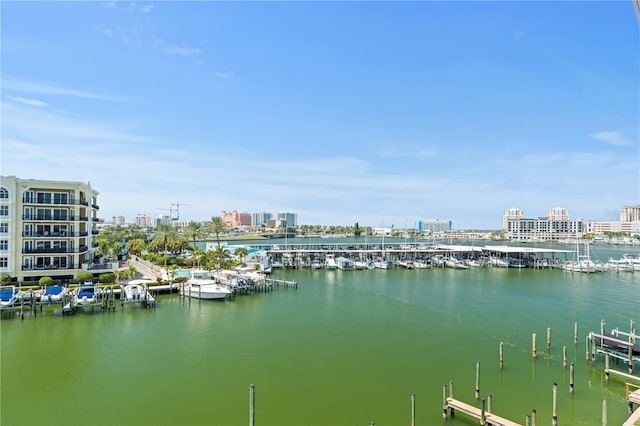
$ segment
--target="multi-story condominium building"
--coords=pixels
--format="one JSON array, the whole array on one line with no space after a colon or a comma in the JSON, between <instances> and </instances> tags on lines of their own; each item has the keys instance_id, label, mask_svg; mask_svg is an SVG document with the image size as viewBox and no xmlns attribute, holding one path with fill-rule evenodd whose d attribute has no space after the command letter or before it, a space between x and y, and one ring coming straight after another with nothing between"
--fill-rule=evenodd
<instances>
[{"instance_id":1,"label":"multi-story condominium building","mask_svg":"<svg viewBox=\"0 0 640 426\"><path fill-rule=\"evenodd\" d=\"M83 263L92 261L97 247L96 241L98 218L97 191L93 189L89 183L20 179L13 176L0 176L0 272L9 274L13 278L19 281L35 281L44 276L60 279L73 279L77 273L81 271Z\"/></svg>"},{"instance_id":2,"label":"multi-story condominium building","mask_svg":"<svg viewBox=\"0 0 640 426\"><path fill-rule=\"evenodd\" d=\"M254 213L252 214L252 218L251 225L256 226L266 226L269 221L274 217L271 213L264 212L260 212L258 213Z\"/></svg>"},{"instance_id":3,"label":"multi-story condominium building","mask_svg":"<svg viewBox=\"0 0 640 426\"><path fill-rule=\"evenodd\" d=\"M439 219L429 219L422 221L418 221L418 230L421 231L442 232L452 230L452 223L453 222Z\"/></svg>"},{"instance_id":4,"label":"multi-story condominium building","mask_svg":"<svg viewBox=\"0 0 640 426\"><path fill-rule=\"evenodd\" d=\"M221 219L225 226L229 228L234 228L251 225L251 214L244 212L239 212L235 211L229 212L223 210L221 213Z\"/></svg>"},{"instance_id":5,"label":"multi-story condominium building","mask_svg":"<svg viewBox=\"0 0 640 426\"><path fill-rule=\"evenodd\" d=\"M277 217L279 219L286 221L286 227L289 228L293 228L297 227L297 214L288 212L278 212Z\"/></svg>"},{"instance_id":6,"label":"multi-story condominium building","mask_svg":"<svg viewBox=\"0 0 640 426\"><path fill-rule=\"evenodd\" d=\"M640 206L626 206L621 210L620 217L620 221L601 222L597 222L590 220L588 224L588 228L587 232L595 234L602 234L606 232L618 232L636 235L640 235Z\"/></svg>"},{"instance_id":7,"label":"multi-story condominium building","mask_svg":"<svg viewBox=\"0 0 640 426\"><path fill-rule=\"evenodd\" d=\"M620 222L640 222L640 205L635 206L624 206L621 212L620 217Z\"/></svg>"},{"instance_id":8,"label":"multi-story condominium building","mask_svg":"<svg viewBox=\"0 0 640 426\"><path fill-rule=\"evenodd\" d=\"M151 218L145 214L145 215L138 214L134 219L133 222L134 224L143 228L150 228L151 226Z\"/></svg>"},{"instance_id":9,"label":"multi-story condominium building","mask_svg":"<svg viewBox=\"0 0 640 426\"><path fill-rule=\"evenodd\" d=\"M519 209L510 209L506 210L502 220L505 225L506 237L511 240L522 241L545 241L574 240L582 238L585 231L582 219L570 220L568 213L565 208L552 208L548 217L540 217L533 219L525 218Z\"/></svg>"},{"instance_id":10,"label":"multi-story condominium building","mask_svg":"<svg viewBox=\"0 0 640 426\"><path fill-rule=\"evenodd\" d=\"M121 216L113 216L111 222L115 225L124 225L125 223L125 217L120 215Z\"/></svg>"}]
</instances>

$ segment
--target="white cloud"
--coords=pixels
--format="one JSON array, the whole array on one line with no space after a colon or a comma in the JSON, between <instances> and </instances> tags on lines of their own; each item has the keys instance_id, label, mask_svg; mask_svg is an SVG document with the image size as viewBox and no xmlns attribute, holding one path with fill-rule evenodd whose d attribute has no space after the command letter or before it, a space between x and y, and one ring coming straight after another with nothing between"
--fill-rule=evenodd
<instances>
[{"instance_id":1,"label":"white cloud","mask_svg":"<svg viewBox=\"0 0 640 426\"><path fill-rule=\"evenodd\" d=\"M104 101L108 101L119 102L124 99L114 96L87 91L66 88L58 86L54 84L32 81L10 78L12 77L6 77L3 82L5 92L6 91L12 91L31 94L76 97Z\"/></svg>"},{"instance_id":2,"label":"white cloud","mask_svg":"<svg viewBox=\"0 0 640 426\"><path fill-rule=\"evenodd\" d=\"M230 71L225 71L223 72L219 71L214 73L215 77L224 79L226 78L230 78L234 76L234 73Z\"/></svg>"},{"instance_id":3,"label":"white cloud","mask_svg":"<svg viewBox=\"0 0 640 426\"><path fill-rule=\"evenodd\" d=\"M41 107L45 107L48 105L44 102L39 100L34 99L30 99L19 97L8 96L7 98L15 102L30 106Z\"/></svg>"},{"instance_id":4,"label":"white cloud","mask_svg":"<svg viewBox=\"0 0 640 426\"><path fill-rule=\"evenodd\" d=\"M626 137L619 131L607 131L594 133L588 135L592 138L613 146L626 146L631 144L631 141Z\"/></svg>"},{"instance_id":5,"label":"white cloud","mask_svg":"<svg viewBox=\"0 0 640 426\"><path fill-rule=\"evenodd\" d=\"M169 45L163 48L163 53L170 55L178 55L182 56L187 57L201 53L201 49L197 48L194 48L186 46Z\"/></svg>"}]
</instances>

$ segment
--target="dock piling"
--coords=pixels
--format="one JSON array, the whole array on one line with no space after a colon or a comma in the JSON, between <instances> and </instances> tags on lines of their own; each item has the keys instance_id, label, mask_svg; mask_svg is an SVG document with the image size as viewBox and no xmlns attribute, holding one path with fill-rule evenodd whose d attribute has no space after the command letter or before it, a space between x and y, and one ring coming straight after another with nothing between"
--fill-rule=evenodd
<instances>
[{"instance_id":1,"label":"dock piling","mask_svg":"<svg viewBox=\"0 0 640 426\"><path fill-rule=\"evenodd\" d=\"M551 347L551 329L549 326L547 329L547 351L550 351Z\"/></svg>"},{"instance_id":2,"label":"dock piling","mask_svg":"<svg viewBox=\"0 0 640 426\"><path fill-rule=\"evenodd\" d=\"M536 426L537 417L537 413L536 409L533 409L531 415L531 419L532 423L531 426Z\"/></svg>"},{"instance_id":3,"label":"dock piling","mask_svg":"<svg viewBox=\"0 0 640 426\"><path fill-rule=\"evenodd\" d=\"M607 426L607 410L606 397L603 398L602 413L602 426Z\"/></svg>"},{"instance_id":4,"label":"dock piling","mask_svg":"<svg viewBox=\"0 0 640 426\"><path fill-rule=\"evenodd\" d=\"M504 366L504 358L503 349L504 345L502 341L501 340L499 347L499 363L501 370Z\"/></svg>"},{"instance_id":5,"label":"dock piling","mask_svg":"<svg viewBox=\"0 0 640 426\"><path fill-rule=\"evenodd\" d=\"M480 394L480 361L478 361L476 365L476 371L475 390L475 398L479 400Z\"/></svg>"},{"instance_id":6,"label":"dock piling","mask_svg":"<svg viewBox=\"0 0 640 426\"><path fill-rule=\"evenodd\" d=\"M557 387L558 387L557 383L553 383L553 392L552 413L552 426L556 426L558 425L557 412Z\"/></svg>"},{"instance_id":7,"label":"dock piling","mask_svg":"<svg viewBox=\"0 0 640 426\"><path fill-rule=\"evenodd\" d=\"M563 367L566 368L567 366L567 347L565 346L563 346Z\"/></svg>"},{"instance_id":8,"label":"dock piling","mask_svg":"<svg viewBox=\"0 0 640 426\"><path fill-rule=\"evenodd\" d=\"M415 426L415 393L412 393L411 396L411 426Z\"/></svg>"},{"instance_id":9,"label":"dock piling","mask_svg":"<svg viewBox=\"0 0 640 426\"><path fill-rule=\"evenodd\" d=\"M530 416L528 413L525 417L525 426L530 426Z\"/></svg>"},{"instance_id":10,"label":"dock piling","mask_svg":"<svg viewBox=\"0 0 640 426\"><path fill-rule=\"evenodd\" d=\"M574 324L574 345L577 345L578 343L578 324L576 321Z\"/></svg>"},{"instance_id":11,"label":"dock piling","mask_svg":"<svg viewBox=\"0 0 640 426\"><path fill-rule=\"evenodd\" d=\"M446 420L447 418L447 386L445 383L443 386L443 411L442 416L443 420Z\"/></svg>"},{"instance_id":12,"label":"dock piling","mask_svg":"<svg viewBox=\"0 0 640 426\"><path fill-rule=\"evenodd\" d=\"M574 394L574 373L575 369L574 366L574 362L571 362L570 365L570 394Z\"/></svg>"},{"instance_id":13,"label":"dock piling","mask_svg":"<svg viewBox=\"0 0 640 426\"><path fill-rule=\"evenodd\" d=\"M254 384L250 384L250 413L249 426L255 426L255 386Z\"/></svg>"},{"instance_id":14,"label":"dock piling","mask_svg":"<svg viewBox=\"0 0 640 426\"><path fill-rule=\"evenodd\" d=\"M536 333L533 333L532 336L532 356L534 359L537 358L537 350L536 337Z\"/></svg>"},{"instance_id":15,"label":"dock piling","mask_svg":"<svg viewBox=\"0 0 640 426\"><path fill-rule=\"evenodd\" d=\"M481 425L485 425L486 423L486 403L485 398L482 398L481 401L481 410L480 423Z\"/></svg>"}]
</instances>

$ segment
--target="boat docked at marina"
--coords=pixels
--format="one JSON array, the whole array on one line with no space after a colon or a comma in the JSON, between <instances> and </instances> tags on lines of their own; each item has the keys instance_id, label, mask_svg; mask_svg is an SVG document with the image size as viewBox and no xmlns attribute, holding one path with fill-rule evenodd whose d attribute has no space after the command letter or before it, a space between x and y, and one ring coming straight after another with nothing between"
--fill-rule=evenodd
<instances>
[{"instance_id":1,"label":"boat docked at marina","mask_svg":"<svg viewBox=\"0 0 640 426\"><path fill-rule=\"evenodd\" d=\"M602 272L604 268L591 259L590 254L589 243L584 243L585 249L584 254L581 254L578 245L576 245L576 259L564 263L563 269L567 271L574 272L591 273Z\"/></svg>"},{"instance_id":2,"label":"boat docked at marina","mask_svg":"<svg viewBox=\"0 0 640 426\"><path fill-rule=\"evenodd\" d=\"M64 287L60 285L53 285L51 286L46 286L40 298L41 303L57 303L61 302L66 294L68 294L68 288Z\"/></svg>"},{"instance_id":3,"label":"boat docked at marina","mask_svg":"<svg viewBox=\"0 0 640 426\"><path fill-rule=\"evenodd\" d=\"M122 286L121 297L121 302L143 302L149 299L148 288L145 280L134 280Z\"/></svg>"},{"instance_id":4,"label":"boat docked at marina","mask_svg":"<svg viewBox=\"0 0 640 426\"><path fill-rule=\"evenodd\" d=\"M2 286L0 289L0 309L4 309L12 307L18 304L19 300L20 300L18 287L12 286Z\"/></svg>"},{"instance_id":5,"label":"boat docked at marina","mask_svg":"<svg viewBox=\"0 0 640 426\"><path fill-rule=\"evenodd\" d=\"M85 282L77 288L74 294L74 306L87 306L99 303L99 298L101 294L101 290L92 282Z\"/></svg>"},{"instance_id":6,"label":"boat docked at marina","mask_svg":"<svg viewBox=\"0 0 640 426\"><path fill-rule=\"evenodd\" d=\"M333 254L326 254L325 259L325 268L328 270L333 270L337 269L337 265L335 257Z\"/></svg>"},{"instance_id":7,"label":"boat docked at marina","mask_svg":"<svg viewBox=\"0 0 640 426\"><path fill-rule=\"evenodd\" d=\"M374 264L376 269L389 269L390 265L391 266L390 262L384 259L380 258L376 260L375 259Z\"/></svg>"},{"instance_id":8,"label":"boat docked at marina","mask_svg":"<svg viewBox=\"0 0 640 426\"><path fill-rule=\"evenodd\" d=\"M232 294L232 290L225 286L216 282L216 280L210 276L209 272L204 270L190 270L190 276L182 290L182 294L188 297L209 300L224 300Z\"/></svg>"},{"instance_id":9,"label":"boat docked at marina","mask_svg":"<svg viewBox=\"0 0 640 426\"><path fill-rule=\"evenodd\" d=\"M336 267L341 270L353 270L355 269L353 260L349 258L341 256L340 256L335 259Z\"/></svg>"}]
</instances>

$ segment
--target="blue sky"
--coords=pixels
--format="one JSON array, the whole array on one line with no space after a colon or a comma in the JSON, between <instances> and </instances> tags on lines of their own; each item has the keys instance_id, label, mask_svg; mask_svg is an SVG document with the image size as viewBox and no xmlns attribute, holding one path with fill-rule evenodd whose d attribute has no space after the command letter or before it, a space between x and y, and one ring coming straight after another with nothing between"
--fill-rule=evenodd
<instances>
[{"instance_id":1,"label":"blue sky","mask_svg":"<svg viewBox=\"0 0 640 426\"><path fill-rule=\"evenodd\" d=\"M1 2L2 174L23 178L89 181L99 191L100 217L162 214L174 203L181 203L180 219L208 219L223 210L298 212L298 223L412 227L418 219L452 220L454 228L500 229L503 210L519 206L527 217L545 216L552 207L567 207L572 218L618 220L622 206L640 204L640 33L632 2L109 2L8 2Z\"/></svg>"}]
</instances>

